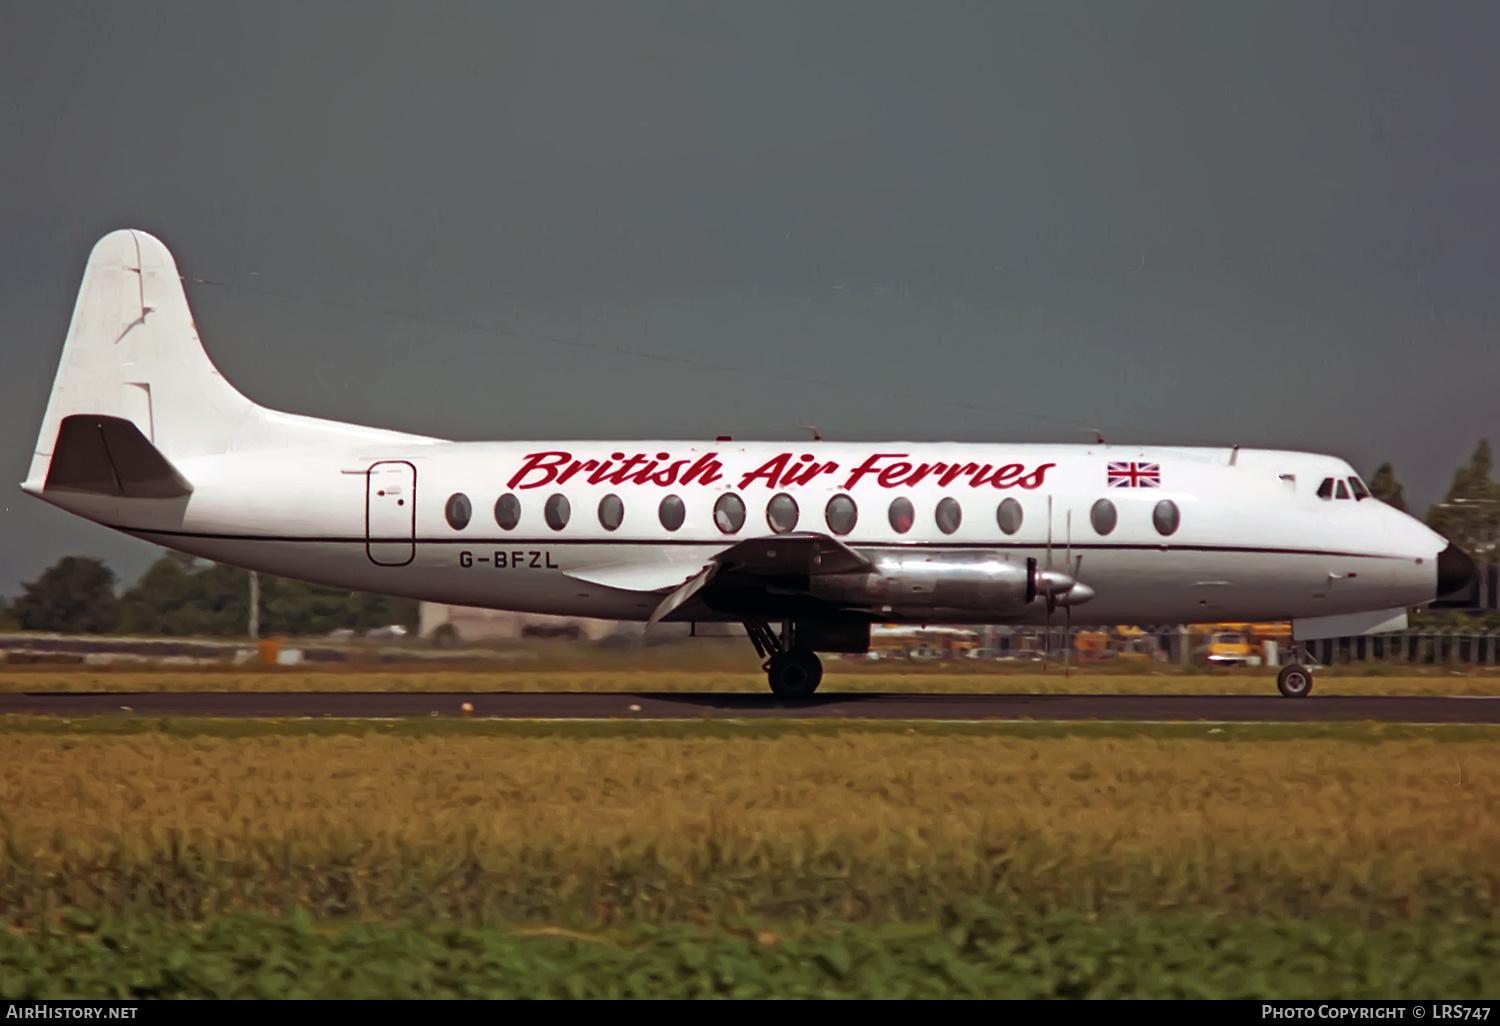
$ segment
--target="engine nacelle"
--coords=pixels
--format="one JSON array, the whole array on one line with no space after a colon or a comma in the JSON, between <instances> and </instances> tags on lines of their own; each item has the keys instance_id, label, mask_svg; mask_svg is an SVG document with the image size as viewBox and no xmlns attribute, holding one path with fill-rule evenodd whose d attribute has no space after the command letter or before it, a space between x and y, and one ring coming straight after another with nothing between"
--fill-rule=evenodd
<instances>
[{"instance_id":1,"label":"engine nacelle","mask_svg":"<svg viewBox=\"0 0 1500 1026\"><path fill-rule=\"evenodd\" d=\"M1038 598L1038 573L1036 560L997 550L950 550L866 549L858 550L876 566L874 573L816 576L809 581L814 597L898 617L919 617L924 613L1002 613L1011 609L1018 614Z\"/></svg>"}]
</instances>

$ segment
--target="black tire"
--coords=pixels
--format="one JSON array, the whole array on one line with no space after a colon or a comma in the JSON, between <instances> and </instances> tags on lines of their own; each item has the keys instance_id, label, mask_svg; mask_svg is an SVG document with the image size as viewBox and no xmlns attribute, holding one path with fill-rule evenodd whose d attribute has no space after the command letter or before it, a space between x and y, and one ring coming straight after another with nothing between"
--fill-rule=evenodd
<instances>
[{"instance_id":1,"label":"black tire","mask_svg":"<svg viewBox=\"0 0 1500 1026\"><path fill-rule=\"evenodd\" d=\"M787 652L773 655L767 667L768 679L772 692L779 698L792 700L810 698L821 682L822 670L821 660L811 650L797 648Z\"/></svg>"},{"instance_id":2,"label":"black tire","mask_svg":"<svg viewBox=\"0 0 1500 1026\"><path fill-rule=\"evenodd\" d=\"M1311 670L1300 664L1292 664L1283 668L1278 675L1277 687L1283 696L1294 698L1306 697L1312 689L1313 677Z\"/></svg>"}]
</instances>

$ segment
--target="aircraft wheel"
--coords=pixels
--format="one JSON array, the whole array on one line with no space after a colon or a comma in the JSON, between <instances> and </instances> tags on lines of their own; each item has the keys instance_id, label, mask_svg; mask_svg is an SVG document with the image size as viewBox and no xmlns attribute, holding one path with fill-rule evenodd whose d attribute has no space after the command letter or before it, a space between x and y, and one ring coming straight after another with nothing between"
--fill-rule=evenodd
<instances>
[{"instance_id":1,"label":"aircraft wheel","mask_svg":"<svg viewBox=\"0 0 1500 1026\"><path fill-rule=\"evenodd\" d=\"M1313 679L1312 672L1305 666L1298 664L1292 664L1283 668L1278 675L1277 687L1284 696L1298 698L1307 696L1312 688Z\"/></svg>"},{"instance_id":2,"label":"aircraft wheel","mask_svg":"<svg viewBox=\"0 0 1500 1026\"><path fill-rule=\"evenodd\" d=\"M766 666L771 691L778 697L785 699L801 699L811 697L821 682L822 670L821 662L815 653L807 649L795 648L790 651L773 655Z\"/></svg>"}]
</instances>

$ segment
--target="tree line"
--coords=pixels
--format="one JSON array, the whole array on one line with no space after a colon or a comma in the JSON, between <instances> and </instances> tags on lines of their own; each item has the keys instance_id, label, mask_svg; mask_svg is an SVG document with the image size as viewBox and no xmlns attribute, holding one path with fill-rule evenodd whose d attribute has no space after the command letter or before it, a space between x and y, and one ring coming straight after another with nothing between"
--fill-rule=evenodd
<instances>
[{"instance_id":1,"label":"tree line","mask_svg":"<svg viewBox=\"0 0 1500 1026\"><path fill-rule=\"evenodd\" d=\"M69 555L50 567L9 604L0 603L0 628L45 631L177 636L246 636L249 622L249 572L222 564L201 566L174 556L165 556L152 565L132 587L117 595L115 574L100 559ZM392 624L417 628L418 601L315 585L270 575L260 575L260 623L263 634L312 635L343 628L361 631ZM1493 480L1493 459L1489 439L1482 439L1468 460L1458 469L1443 500L1427 509L1426 523L1483 563L1496 562L1500 530L1500 485ZM1404 491L1391 463L1385 461L1366 482L1376 498L1409 513Z\"/></svg>"},{"instance_id":2,"label":"tree line","mask_svg":"<svg viewBox=\"0 0 1500 1026\"><path fill-rule=\"evenodd\" d=\"M250 580L248 571L222 564L204 565L166 555L150 566L133 586L117 594L115 573L100 559L68 555L47 569L0 612L0 622L8 629L179 637L196 636L246 637L249 627ZM259 577L259 622L262 635L314 636L345 628L360 631L396 624L415 630L418 619L418 601L327 587L261 573Z\"/></svg>"}]
</instances>

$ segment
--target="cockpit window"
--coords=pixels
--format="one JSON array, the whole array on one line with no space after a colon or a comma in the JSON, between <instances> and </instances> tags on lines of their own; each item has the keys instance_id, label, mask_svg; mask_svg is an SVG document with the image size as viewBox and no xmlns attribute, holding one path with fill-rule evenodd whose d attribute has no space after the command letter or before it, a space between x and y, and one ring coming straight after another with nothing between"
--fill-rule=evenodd
<instances>
[{"instance_id":1,"label":"cockpit window","mask_svg":"<svg viewBox=\"0 0 1500 1026\"><path fill-rule=\"evenodd\" d=\"M1350 498L1349 492L1344 481L1340 480L1336 482L1336 498L1346 500Z\"/></svg>"},{"instance_id":2,"label":"cockpit window","mask_svg":"<svg viewBox=\"0 0 1500 1026\"><path fill-rule=\"evenodd\" d=\"M1358 477L1349 477L1348 482L1351 490L1356 500L1362 500L1371 496L1369 490Z\"/></svg>"},{"instance_id":3,"label":"cockpit window","mask_svg":"<svg viewBox=\"0 0 1500 1026\"><path fill-rule=\"evenodd\" d=\"M1329 500L1333 498L1334 488L1334 479L1330 477L1324 479L1318 487L1317 494L1320 499Z\"/></svg>"}]
</instances>

